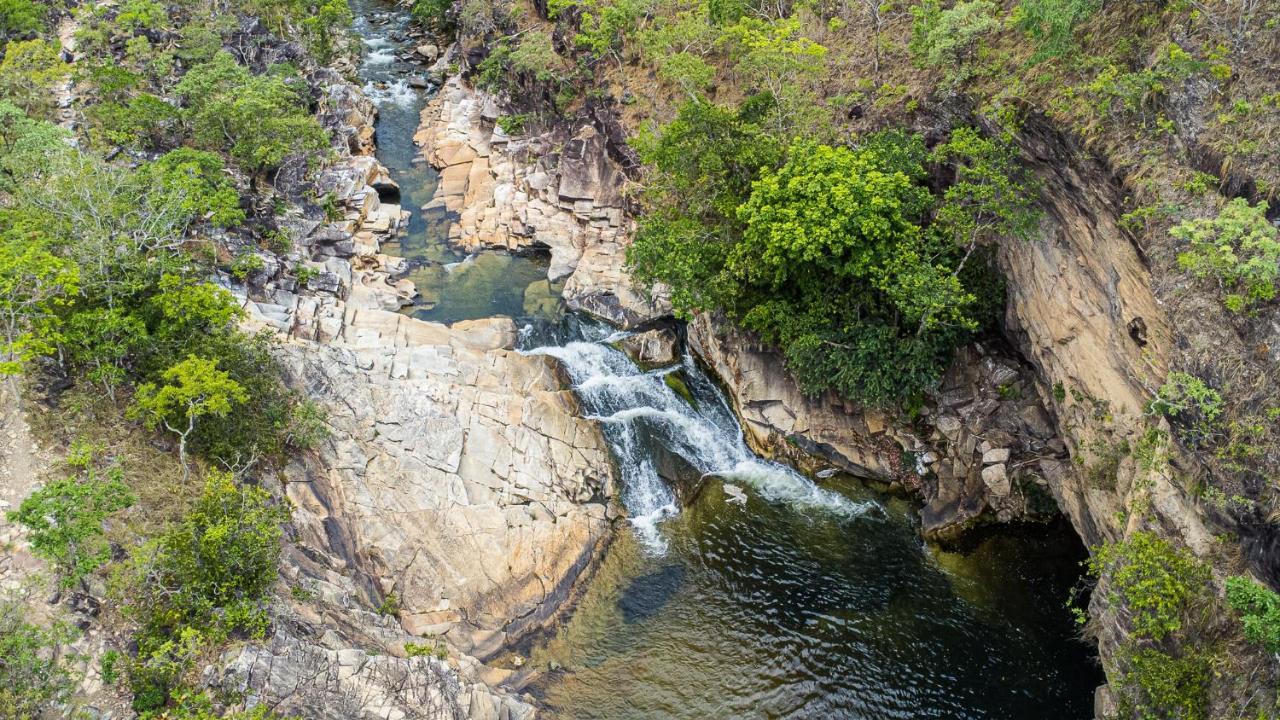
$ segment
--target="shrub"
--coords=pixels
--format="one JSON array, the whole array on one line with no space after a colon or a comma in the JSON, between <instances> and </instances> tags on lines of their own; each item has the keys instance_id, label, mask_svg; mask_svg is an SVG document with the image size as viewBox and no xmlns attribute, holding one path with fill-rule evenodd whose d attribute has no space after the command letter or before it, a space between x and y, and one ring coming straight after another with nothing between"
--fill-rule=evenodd
<instances>
[{"instance_id":1,"label":"shrub","mask_svg":"<svg viewBox=\"0 0 1280 720\"><path fill-rule=\"evenodd\" d=\"M1101 6L1101 0L1020 0L1015 12L1015 21L1036 43L1038 49L1031 61L1036 62L1065 55L1075 49L1074 32L1077 25L1086 20Z\"/></svg>"},{"instance_id":2,"label":"shrub","mask_svg":"<svg viewBox=\"0 0 1280 720\"><path fill-rule=\"evenodd\" d=\"M411 7L411 12L414 18L428 27L439 32L448 32L452 30L453 24L449 15L453 4L452 0L413 0Z\"/></svg>"},{"instance_id":3,"label":"shrub","mask_svg":"<svg viewBox=\"0 0 1280 720\"><path fill-rule=\"evenodd\" d=\"M998 6L990 0L964 0L943 11L939 0L927 0L921 4L911 8L913 16L912 39L909 47L923 65L930 67L950 67L955 72L969 60L974 46L983 35L999 28Z\"/></svg>"},{"instance_id":4,"label":"shrub","mask_svg":"<svg viewBox=\"0 0 1280 720\"><path fill-rule=\"evenodd\" d=\"M1251 642L1260 645L1270 653L1280 653L1280 595L1247 577L1237 576L1226 579L1227 600L1231 607L1241 615L1245 638Z\"/></svg>"},{"instance_id":5,"label":"shrub","mask_svg":"<svg viewBox=\"0 0 1280 720\"><path fill-rule=\"evenodd\" d=\"M171 144L178 135L180 123L179 110L159 97L143 92L125 102L106 102L90 106L86 111L91 123L89 127L90 135L99 143L144 149L152 149Z\"/></svg>"},{"instance_id":6,"label":"shrub","mask_svg":"<svg viewBox=\"0 0 1280 720\"><path fill-rule=\"evenodd\" d=\"M29 539L33 552L53 563L63 587L72 587L110 559L110 547L104 537L103 522L110 515L133 504L135 498L122 480L123 472L118 468L109 468L103 478L91 467L85 467L83 473L55 480L30 494L21 504L17 511L9 513L9 518L30 528Z\"/></svg>"},{"instance_id":7,"label":"shrub","mask_svg":"<svg viewBox=\"0 0 1280 720\"><path fill-rule=\"evenodd\" d=\"M198 419L208 416L225 417L234 406L247 402L249 397L244 388L225 372L217 369L217 361L190 355L184 360L167 369L162 374L164 385L146 383L138 387L131 411L132 416L143 418L149 430L161 426L178 436L180 461L187 468L187 443Z\"/></svg>"},{"instance_id":8,"label":"shrub","mask_svg":"<svg viewBox=\"0 0 1280 720\"><path fill-rule=\"evenodd\" d=\"M7 41L17 38L27 38L35 35L44 29L47 9L36 0L0 0L0 41Z\"/></svg>"},{"instance_id":9,"label":"shrub","mask_svg":"<svg viewBox=\"0 0 1280 720\"><path fill-rule=\"evenodd\" d=\"M1216 218L1186 220L1170 231L1173 237L1189 244L1189 249L1178 256L1178 264L1197 278L1215 280L1225 294L1224 302L1231 311L1240 311L1256 303L1268 301L1276 297L1276 281L1280 279L1280 231L1266 219L1267 205L1263 202L1251 206L1245 199L1237 198L1225 205Z\"/></svg>"},{"instance_id":10,"label":"shrub","mask_svg":"<svg viewBox=\"0 0 1280 720\"><path fill-rule=\"evenodd\" d=\"M1196 447L1210 440L1218 434L1220 417L1224 409L1224 402L1221 394L1196 376L1181 372L1170 372L1166 382L1158 390L1156 396L1148 405L1148 412L1170 418L1179 428L1179 437L1191 447Z\"/></svg>"},{"instance_id":11,"label":"shrub","mask_svg":"<svg viewBox=\"0 0 1280 720\"><path fill-rule=\"evenodd\" d=\"M129 665L130 684L135 694L135 709L142 711L162 708L204 645L219 642L233 633L261 638L268 626L264 604L276 579L283 524L290 518L287 507L273 503L268 493L258 487L237 485L228 473L214 472L208 474L202 495L180 524L135 551L117 589L127 613L138 621L138 655Z\"/></svg>"},{"instance_id":12,"label":"shrub","mask_svg":"<svg viewBox=\"0 0 1280 720\"><path fill-rule=\"evenodd\" d=\"M1151 532L1136 532L1127 541L1096 547L1088 567L1090 576L1105 582L1108 600L1128 632L1128 639L1115 651L1116 677L1114 683L1123 716L1201 720L1207 717L1208 687L1216 651L1206 643L1207 624L1214 607L1209 590L1213 578L1209 565L1182 548L1177 548Z\"/></svg>"},{"instance_id":13,"label":"shrub","mask_svg":"<svg viewBox=\"0 0 1280 720\"><path fill-rule=\"evenodd\" d=\"M53 113L54 86L66 76L67 68L60 58L57 46L51 42L38 39L26 41L11 41L4 48L4 57L0 64L0 96L32 116L39 118L50 118Z\"/></svg>"},{"instance_id":14,"label":"shrub","mask_svg":"<svg viewBox=\"0 0 1280 720\"><path fill-rule=\"evenodd\" d=\"M533 77L540 82L562 81L565 70L565 61L555 52L550 34L539 31L530 31L525 34L510 55L511 66L515 70Z\"/></svg>"},{"instance_id":15,"label":"shrub","mask_svg":"<svg viewBox=\"0 0 1280 720\"><path fill-rule=\"evenodd\" d=\"M60 338L61 323L59 313L78 291L80 275L76 266L51 252L49 238L41 232L35 224L10 213L0 213L0 376L18 374L31 358L53 352Z\"/></svg>"},{"instance_id":16,"label":"shrub","mask_svg":"<svg viewBox=\"0 0 1280 720\"><path fill-rule=\"evenodd\" d=\"M1138 532L1125 542L1108 544L1098 548L1089 562L1089 571L1095 578L1107 578L1111 603L1123 612L1135 638L1159 641L1180 630L1205 599L1205 592L1212 579L1208 565L1184 549L1176 548L1153 533Z\"/></svg>"}]
</instances>

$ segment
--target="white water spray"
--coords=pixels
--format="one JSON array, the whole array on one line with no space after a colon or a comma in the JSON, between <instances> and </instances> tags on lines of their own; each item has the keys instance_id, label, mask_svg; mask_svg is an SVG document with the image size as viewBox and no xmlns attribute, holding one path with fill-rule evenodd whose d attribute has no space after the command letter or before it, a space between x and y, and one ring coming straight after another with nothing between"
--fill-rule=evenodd
<instances>
[{"instance_id":1,"label":"white water spray","mask_svg":"<svg viewBox=\"0 0 1280 720\"><path fill-rule=\"evenodd\" d=\"M748 449L737 421L718 390L687 355L681 366L645 372L610 344L628 335L586 325L581 331L590 339L526 350L526 354L548 355L562 362L590 419L598 421L620 465L624 502L639 537L653 554L663 554L667 547L659 526L663 520L680 513L675 493L659 475L653 460L655 442L680 457L704 477L713 476L747 486L765 500L789 504L798 511L827 513L856 518L876 507L875 502L857 502L825 489L786 466L758 458ZM663 376L680 369L696 402L692 405L667 385ZM522 328L521 340L529 338L531 327Z\"/></svg>"}]
</instances>

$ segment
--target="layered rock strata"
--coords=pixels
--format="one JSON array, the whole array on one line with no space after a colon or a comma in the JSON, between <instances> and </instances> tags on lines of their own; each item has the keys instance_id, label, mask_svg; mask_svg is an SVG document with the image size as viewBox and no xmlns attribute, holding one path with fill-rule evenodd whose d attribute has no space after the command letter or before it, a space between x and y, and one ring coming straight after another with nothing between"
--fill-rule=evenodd
<instances>
[{"instance_id":1,"label":"layered rock strata","mask_svg":"<svg viewBox=\"0 0 1280 720\"><path fill-rule=\"evenodd\" d=\"M422 147L425 158L442 173L436 194L427 209L444 210L450 219L449 240L464 249L498 248L519 252L546 250L551 254L550 281L564 281L563 297L570 308L593 314L621 327L635 327L670 313L670 307L662 298L652 299L633 285L623 266L632 223L626 212L622 194L625 178L620 167L608 155L605 138L587 121L566 137L555 132L529 137L510 137L497 125L499 106L497 98L464 86L458 77L449 79L423 111L421 127L415 139Z\"/></svg>"}]
</instances>

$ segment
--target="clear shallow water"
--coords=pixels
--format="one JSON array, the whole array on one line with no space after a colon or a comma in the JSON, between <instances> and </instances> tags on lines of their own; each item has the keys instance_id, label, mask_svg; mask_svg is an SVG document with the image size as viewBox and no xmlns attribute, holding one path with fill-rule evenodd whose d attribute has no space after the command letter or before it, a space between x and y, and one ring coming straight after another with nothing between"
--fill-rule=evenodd
<instances>
[{"instance_id":1,"label":"clear shallow water","mask_svg":"<svg viewBox=\"0 0 1280 720\"><path fill-rule=\"evenodd\" d=\"M643 372L608 344L619 335L588 325L554 332L532 327L525 331L524 346L562 360L587 413L598 418L618 462L631 525L620 533L575 611L554 636L531 651L530 663L546 671L531 689L557 718L625 720L724 718L1091 718L1093 689L1102 679L1086 645L1078 641L1064 604L1084 551L1063 531L991 538L966 555L938 552L921 543L909 503L878 495L849 478L819 485L789 469L751 456L715 385L688 359L678 370L694 398L692 405L662 381L663 371ZM671 479L690 503L681 509Z\"/></svg>"},{"instance_id":2,"label":"clear shallow water","mask_svg":"<svg viewBox=\"0 0 1280 720\"><path fill-rule=\"evenodd\" d=\"M420 159L420 151L412 141L431 90L412 88L410 78L424 76L426 67L400 59L413 51L414 41L395 37L411 28L408 14L388 0L354 0L355 32L366 46L359 72L366 93L377 105L377 157L400 187L400 198L384 198L412 212L407 228L397 242L384 245L383 252L409 259L415 267L410 274L421 296L406 312L421 319L447 323L487 317L555 317L560 313L559 286L547 287L548 258L535 255L527 256L488 251L469 256L448 245L449 218L443 210L423 211L438 185L440 174Z\"/></svg>"}]
</instances>

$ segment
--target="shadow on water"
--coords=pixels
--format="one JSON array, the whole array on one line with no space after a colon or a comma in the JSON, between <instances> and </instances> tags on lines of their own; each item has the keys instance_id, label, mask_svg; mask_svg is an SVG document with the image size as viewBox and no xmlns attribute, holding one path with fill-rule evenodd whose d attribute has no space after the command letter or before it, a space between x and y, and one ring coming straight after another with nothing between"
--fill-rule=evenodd
<instances>
[{"instance_id":1,"label":"shadow on water","mask_svg":"<svg viewBox=\"0 0 1280 720\"><path fill-rule=\"evenodd\" d=\"M446 323L497 316L554 318L563 310L559 298L562 285L547 283L549 260L545 253L515 254L487 250L470 256L448 244L449 226L459 218L441 208L422 209L432 201L441 176L424 161L413 139L432 89L418 87L426 69L412 58L413 42L406 33L411 21L405 9L388 0L352 0L356 16L355 31L366 47L359 73L366 93L379 108L376 124L377 156L401 189L383 194L384 202L398 202L411 213L405 230L396 242L383 245L382 252L408 259L414 267L410 274L421 296L403 312L421 319Z\"/></svg>"},{"instance_id":2,"label":"shadow on water","mask_svg":"<svg viewBox=\"0 0 1280 720\"><path fill-rule=\"evenodd\" d=\"M629 623L639 622L650 618L658 613L680 590L685 578L686 571L683 565L666 565L659 570L634 578L622 592L617 601L617 605L622 614L623 621Z\"/></svg>"},{"instance_id":3,"label":"shadow on water","mask_svg":"<svg viewBox=\"0 0 1280 720\"><path fill-rule=\"evenodd\" d=\"M617 720L729 718L1091 718L1093 689L1103 678L1064 606L1085 551L1065 527L1047 527L989 536L964 553L942 552L921 542L913 505L876 493L851 478L836 477L818 486L812 480L751 455L720 392L688 357L680 367L697 402L690 406L660 379L664 370L644 372L611 346L619 334L572 319L558 327L526 326L522 346L562 361L587 414L598 419L616 458L631 526L622 529L570 618L530 653L533 668L558 668L542 675L530 688L554 718ZM701 488L680 508L656 459L674 452L701 475Z\"/></svg>"}]
</instances>

